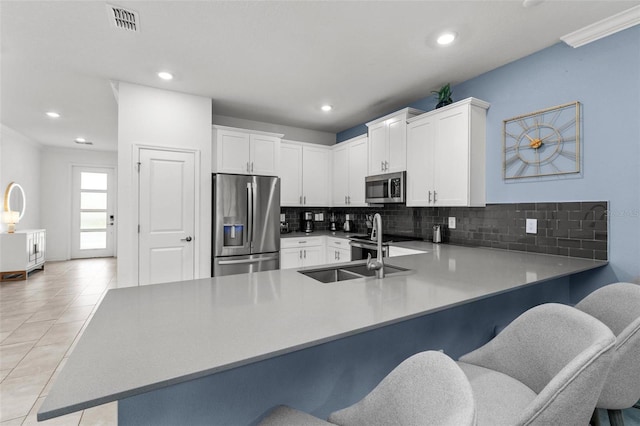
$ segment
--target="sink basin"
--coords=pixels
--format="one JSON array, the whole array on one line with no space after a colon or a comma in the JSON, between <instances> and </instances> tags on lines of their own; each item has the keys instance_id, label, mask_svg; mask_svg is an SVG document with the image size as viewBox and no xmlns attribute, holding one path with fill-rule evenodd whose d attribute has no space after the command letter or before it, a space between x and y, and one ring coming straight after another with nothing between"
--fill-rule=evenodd
<instances>
[{"instance_id":1,"label":"sink basin","mask_svg":"<svg viewBox=\"0 0 640 426\"><path fill-rule=\"evenodd\" d=\"M357 274L363 276L375 276L375 270L368 270L366 265L358 265L354 266L342 267L341 269L348 272ZM403 272L408 270L408 269L395 266L391 265L384 265L385 276L393 274L399 272Z\"/></svg>"},{"instance_id":2,"label":"sink basin","mask_svg":"<svg viewBox=\"0 0 640 426\"><path fill-rule=\"evenodd\" d=\"M298 272L323 283L330 283L366 277L375 276L375 270L368 270L364 264L363 265L345 266L333 267L318 269L300 271ZM407 271L408 269L398 267L390 265L385 265L385 276L400 272Z\"/></svg>"}]
</instances>

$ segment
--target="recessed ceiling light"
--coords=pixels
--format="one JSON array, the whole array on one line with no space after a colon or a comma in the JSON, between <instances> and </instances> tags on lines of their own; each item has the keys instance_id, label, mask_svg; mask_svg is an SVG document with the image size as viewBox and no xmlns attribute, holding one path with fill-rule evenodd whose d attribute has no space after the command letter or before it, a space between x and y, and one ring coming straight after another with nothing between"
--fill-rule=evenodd
<instances>
[{"instance_id":1,"label":"recessed ceiling light","mask_svg":"<svg viewBox=\"0 0 640 426\"><path fill-rule=\"evenodd\" d=\"M322 111L327 112L331 111L333 108L332 106L327 104L328 105L323 105L321 108Z\"/></svg>"},{"instance_id":2,"label":"recessed ceiling light","mask_svg":"<svg viewBox=\"0 0 640 426\"><path fill-rule=\"evenodd\" d=\"M50 112L46 112L46 114L48 117L55 118L59 118L60 116L60 114L56 112L52 111L48 111Z\"/></svg>"},{"instance_id":3,"label":"recessed ceiling light","mask_svg":"<svg viewBox=\"0 0 640 426\"><path fill-rule=\"evenodd\" d=\"M451 32L447 32L442 34L437 38L437 43L441 45L447 45L453 42L458 34Z\"/></svg>"},{"instance_id":4,"label":"recessed ceiling light","mask_svg":"<svg viewBox=\"0 0 640 426\"><path fill-rule=\"evenodd\" d=\"M157 74L161 79L166 80L168 81L173 79L173 75L171 73L164 71L162 71Z\"/></svg>"},{"instance_id":5,"label":"recessed ceiling light","mask_svg":"<svg viewBox=\"0 0 640 426\"><path fill-rule=\"evenodd\" d=\"M89 141L88 142L85 138L79 137L74 140L74 141L76 144L87 145L93 145L93 142Z\"/></svg>"}]
</instances>

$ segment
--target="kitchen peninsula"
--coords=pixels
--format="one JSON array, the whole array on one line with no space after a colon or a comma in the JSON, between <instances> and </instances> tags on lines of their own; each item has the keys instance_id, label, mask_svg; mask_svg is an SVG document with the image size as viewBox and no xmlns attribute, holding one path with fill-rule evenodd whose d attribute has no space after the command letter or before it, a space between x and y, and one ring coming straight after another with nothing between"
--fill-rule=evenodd
<instances>
[{"instance_id":1,"label":"kitchen peninsula","mask_svg":"<svg viewBox=\"0 0 640 426\"><path fill-rule=\"evenodd\" d=\"M411 354L425 349L442 349L453 358L490 340L495 326L502 326L532 305L551 301L569 303L569 276L607 265L602 261L498 250L423 243L429 253L389 259L388 264L411 269L379 280L367 278L324 284L291 269L109 290L37 414L40 421L118 399L119 424L254 424L274 405L287 404L322 417L361 398L396 365Z\"/></svg>"}]
</instances>

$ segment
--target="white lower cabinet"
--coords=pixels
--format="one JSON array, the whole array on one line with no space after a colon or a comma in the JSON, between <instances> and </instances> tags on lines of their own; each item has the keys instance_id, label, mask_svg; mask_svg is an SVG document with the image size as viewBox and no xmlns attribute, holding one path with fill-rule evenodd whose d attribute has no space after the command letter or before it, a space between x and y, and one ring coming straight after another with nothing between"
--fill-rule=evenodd
<instances>
[{"instance_id":1,"label":"white lower cabinet","mask_svg":"<svg viewBox=\"0 0 640 426\"><path fill-rule=\"evenodd\" d=\"M283 238L281 242L280 268L285 269L296 268L320 265L325 263L325 244L324 237L321 236L317 237Z\"/></svg>"},{"instance_id":2,"label":"white lower cabinet","mask_svg":"<svg viewBox=\"0 0 640 426\"><path fill-rule=\"evenodd\" d=\"M326 250L326 262L327 264L348 262L351 261L351 252L349 242L349 240L347 239L332 237L327 237Z\"/></svg>"},{"instance_id":3,"label":"white lower cabinet","mask_svg":"<svg viewBox=\"0 0 640 426\"><path fill-rule=\"evenodd\" d=\"M46 249L46 230L42 229L36 229L34 230L21 230L11 234L7 233L0 234L0 252L2 255L0 258L0 281L22 279L26 279L28 272L38 268L44 268Z\"/></svg>"}]
</instances>

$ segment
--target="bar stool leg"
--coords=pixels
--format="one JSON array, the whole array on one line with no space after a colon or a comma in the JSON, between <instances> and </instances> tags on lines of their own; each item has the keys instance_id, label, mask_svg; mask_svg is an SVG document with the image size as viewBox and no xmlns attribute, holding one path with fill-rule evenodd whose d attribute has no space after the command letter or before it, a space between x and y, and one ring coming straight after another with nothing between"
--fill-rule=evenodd
<instances>
[{"instance_id":1,"label":"bar stool leg","mask_svg":"<svg viewBox=\"0 0 640 426\"><path fill-rule=\"evenodd\" d=\"M622 412L622 410L606 410L608 411L608 415L611 426L624 426L624 420Z\"/></svg>"}]
</instances>

